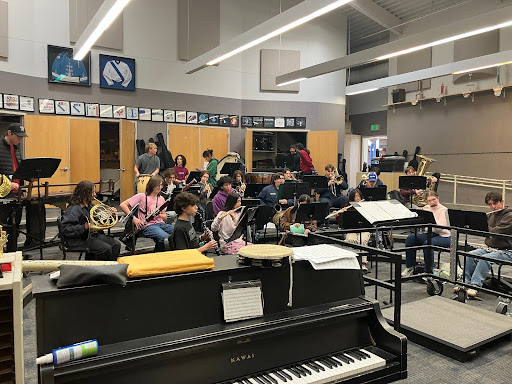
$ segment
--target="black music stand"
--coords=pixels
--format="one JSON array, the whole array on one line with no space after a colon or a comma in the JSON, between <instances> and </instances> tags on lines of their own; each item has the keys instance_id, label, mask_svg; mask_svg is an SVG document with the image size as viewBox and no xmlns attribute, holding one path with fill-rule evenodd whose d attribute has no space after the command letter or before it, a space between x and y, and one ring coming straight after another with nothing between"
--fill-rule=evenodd
<instances>
[{"instance_id":1,"label":"black music stand","mask_svg":"<svg viewBox=\"0 0 512 384\"><path fill-rule=\"evenodd\" d=\"M371 228L373 227L366 218L360 214L357 210L353 209L349 209L341 214L339 217L338 228L343 229Z\"/></svg>"},{"instance_id":2,"label":"black music stand","mask_svg":"<svg viewBox=\"0 0 512 384\"><path fill-rule=\"evenodd\" d=\"M409 175L399 176L399 189L408 190L426 190L427 180L426 176ZM412 195L409 201L412 209Z\"/></svg>"},{"instance_id":3,"label":"black music stand","mask_svg":"<svg viewBox=\"0 0 512 384\"><path fill-rule=\"evenodd\" d=\"M251 212L251 220L254 216L254 214L257 208L252 208L244 207L243 210L242 214L233 233L230 237L230 238L226 240L226 244L236 239L238 239L242 234L246 235L244 237L246 245L247 245L247 227L249 219L249 214L247 213Z\"/></svg>"},{"instance_id":4,"label":"black music stand","mask_svg":"<svg viewBox=\"0 0 512 384\"><path fill-rule=\"evenodd\" d=\"M218 192L219 192L220 188L218 187L214 187L211 194L210 195L209 199L213 199Z\"/></svg>"},{"instance_id":5,"label":"black music stand","mask_svg":"<svg viewBox=\"0 0 512 384\"><path fill-rule=\"evenodd\" d=\"M201 176L201 171L191 171L187 177L186 182L186 184L189 184L194 178L198 183L200 180Z\"/></svg>"},{"instance_id":6,"label":"black music stand","mask_svg":"<svg viewBox=\"0 0 512 384\"><path fill-rule=\"evenodd\" d=\"M246 189L244 195L246 197L253 197L257 198L262 189L268 185L269 184L261 184L257 183L259 184L246 184Z\"/></svg>"},{"instance_id":7,"label":"black music stand","mask_svg":"<svg viewBox=\"0 0 512 384\"><path fill-rule=\"evenodd\" d=\"M315 220L318 222L322 222L325 218L328 207L328 202L315 202L313 203L307 203L299 204L298 207L297 214L295 219L295 223L301 223L305 221L311 221Z\"/></svg>"},{"instance_id":8,"label":"black music stand","mask_svg":"<svg viewBox=\"0 0 512 384\"><path fill-rule=\"evenodd\" d=\"M230 176L228 177L233 177L233 175L234 171L239 170L243 170L244 167L242 163L234 162L226 162L219 173L222 174L227 174Z\"/></svg>"},{"instance_id":9,"label":"black music stand","mask_svg":"<svg viewBox=\"0 0 512 384\"><path fill-rule=\"evenodd\" d=\"M289 200L293 199L293 206L297 203L298 198L303 194L311 195L311 188L308 182L304 182L300 183L294 182L296 183L282 183L279 188L277 196L277 200L284 199Z\"/></svg>"},{"instance_id":10,"label":"black music stand","mask_svg":"<svg viewBox=\"0 0 512 384\"><path fill-rule=\"evenodd\" d=\"M249 207L256 207L260 205L261 203L259 199L251 198L242 198L241 203L242 206Z\"/></svg>"},{"instance_id":11,"label":"black music stand","mask_svg":"<svg viewBox=\"0 0 512 384\"><path fill-rule=\"evenodd\" d=\"M437 224L434 217L433 212L427 210L421 209L411 209L411 211L416 213L426 224Z\"/></svg>"},{"instance_id":12,"label":"black music stand","mask_svg":"<svg viewBox=\"0 0 512 384\"><path fill-rule=\"evenodd\" d=\"M42 204L40 190L40 178L50 178L53 176L61 162L61 159L55 158L30 158L21 161L18 167L11 178L14 180L19 179L26 180L37 179L38 202L39 216L40 218L42 214L42 207L44 210L44 205ZM39 219L39 229L41 238L38 239L31 235L27 235L39 241L40 260L43 260L43 251L42 253L44 239L45 237L43 227L43 223Z\"/></svg>"},{"instance_id":13,"label":"black music stand","mask_svg":"<svg viewBox=\"0 0 512 384\"><path fill-rule=\"evenodd\" d=\"M310 183L311 189L315 189L315 193L317 189L328 188L328 183L329 179L327 177L319 175L304 175L303 177L303 181Z\"/></svg>"},{"instance_id":14,"label":"black music stand","mask_svg":"<svg viewBox=\"0 0 512 384\"><path fill-rule=\"evenodd\" d=\"M372 188L370 188L366 187L358 189L360 190L362 195L361 197L366 201L371 201L386 200L387 188L388 187L384 185L382 186L376 186Z\"/></svg>"}]
</instances>

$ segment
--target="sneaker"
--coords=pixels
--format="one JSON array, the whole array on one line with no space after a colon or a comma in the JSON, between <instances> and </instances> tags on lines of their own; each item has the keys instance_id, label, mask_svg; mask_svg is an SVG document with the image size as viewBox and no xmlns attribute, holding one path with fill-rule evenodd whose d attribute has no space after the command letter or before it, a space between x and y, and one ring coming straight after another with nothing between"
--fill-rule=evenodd
<instances>
[{"instance_id":1,"label":"sneaker","mask_svg":"<svg viewBox=\"0 0 512 384\"><path fill-rule=\"evenodd\" d=\"M414 271L414 267L408 267L406 268L405 268L403 272L401 274L402 277L407 277L412 275Z\"/></svg>"},{"instance_id":2,"label":"sneaker","mask_svg":"<svg viewBox=\"0 0 512 384\"><path fill-rule=\"evenodd\" d=\"M467 293L469 297L476 297L478 292L474 289L467 289Z\"/></svg>"}]
</instances>

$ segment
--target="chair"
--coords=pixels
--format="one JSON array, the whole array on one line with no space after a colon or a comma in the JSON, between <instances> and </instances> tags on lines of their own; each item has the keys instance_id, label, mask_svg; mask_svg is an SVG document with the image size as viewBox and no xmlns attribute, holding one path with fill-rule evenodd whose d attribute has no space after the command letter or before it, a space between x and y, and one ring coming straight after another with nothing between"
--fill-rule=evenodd
<instances>
[{"instance_id":1,"label":"chair","mask_svg":"<svg viewBox=\"0 0 512 384\"><path fill-rule=\"evenodd\" d=\"M86 254L89 252L89 248L82 246L74 246L76 247L69 246L68 238L62 233L62 228L61 217L58 217L57 220L58 232L58 236L60 240L59 248L62 250L63 256L63 260L66 260L66 252L78 252L79 254L79 260L81 260L84 253Z\"/></svg>"},{"instance_id":2,"label":"chair","mask_svg":"<svg viewBox=\"0 0 512 384\"><path fill-rule=\"evenodd\" d=\"M213 209L213 203L212 201L208 201L206 205L206 215L205 220L213 220L215 217Z\"/></svg>"}]
</instances>

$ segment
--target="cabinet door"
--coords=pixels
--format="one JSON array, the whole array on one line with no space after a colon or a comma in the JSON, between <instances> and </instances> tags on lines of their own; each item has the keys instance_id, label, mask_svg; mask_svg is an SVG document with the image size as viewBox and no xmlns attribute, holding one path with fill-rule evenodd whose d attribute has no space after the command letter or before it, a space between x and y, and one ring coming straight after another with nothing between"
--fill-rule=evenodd
<instances>
[{"instance_id":1,"label":"cabinet door","mask_svg":"<svg viewBox=\"0 0 512 384\"><path fill-rule=\"evenodd\" d=\"M174 126L168 125L168 148L174 158L178 155L184 155L187 161L186 167L190 171L194 171L196 167L202 167L202 163L200 154L199 139L199 127L191 126Z\"/></svg>"},{"instance_id":2,"label":"cabinet door","mask_svg":"<svg viewBox=\"0 0 512 384\"><path fill-rule=\"evenodd\" d=\"M221 128L200 128L200 149L201 153L207 149L212 149L214 157L220 160L227 155L228 150L229 146L229 129ZM219 172L222 169L218 169Z\"/></svg>"},{"instance_id":3,"label":"cabinet door","mask_svg":"<svg viewBox=\"0 0 512 384\"><path fill-rule=\"evenodd\" d=\"M319 174L323 174L325 165L331 164L337 167L338 139L338 131L334 130L330 131L312 131L308 132L307 143L307 148L310 150L313 163Z\"/></svg>"},{"instance_id":4,"label":"cabinet door","mask_svg":"<svg viewBox=\"0 0 512 384\"><path fill-rule=\"evenodd\" d=\"M27 115L23 118L28 138L24 139L24 158L54 157L62 159L59 167L53 176L49 179L41 179L42 183L49 181L50 185L63 184L70 184L69 127L69 117L51 116ZM57 188L50 188L50 192L70 191L70 187L59 187Z\"/></svg>"},{"instance_id":5,"label":"cabinet door","mask_svg":"<svg viewBox=\"0 0 512 384\"><path fill-rule=\"evenodd\" d=\"M99 120L89 119L76 119L72 118L69 120L70 136L70 177L71 183L78 183L83 180L87 180L94 183L100 181L100 147Z\"/></svg>"},{"instance_id":6,"label":"cabinet door","mask_svg":"<svg viewBox=\"0 0 512 384\"><path fill-rule=\"evenodd\" d=\"M134 193L134 189L135 173L134 169L135 161L135 123L127 120L121 120L120 123L120 177L121 183L120 190L121 202L131 197Z\"/></svg>"},{"instance_id":7,"label":"cabinet door","mask_svg":"<svg viewBox=\"0 0 512 384\"><path fill-rule=\"evenodd\" d=\"M246 129L245 144L245 162L247 169L248 172L252 172L253 144L253 130L248 128Z\"/></svg>"}]
</instances>

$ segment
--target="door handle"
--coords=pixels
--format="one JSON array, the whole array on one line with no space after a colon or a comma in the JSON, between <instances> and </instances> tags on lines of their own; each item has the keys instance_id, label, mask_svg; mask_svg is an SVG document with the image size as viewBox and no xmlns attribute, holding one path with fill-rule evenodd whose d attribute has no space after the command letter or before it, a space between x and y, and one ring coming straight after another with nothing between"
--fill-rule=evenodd
<instances>
[{"instance_id":1,"label":"door handle","mask_svg":"<svg viewBox=\"0 0 512 384\"><path fill-rule=\"evenodd\" d=\"M62 168L59 170L65 171L65 172L69 170L69 168L65 167L63 168Z\"/></svg>"},{"instance_id":2,"label":"door handle","mask_svg":"<svg viewBox=\"0 0 512 384\"><path fill-rule=\"evenodd\" d=\"M119 168L118 171L123 171L123 172L127 170L124 168Z\"/></svg>"}]
</instances>

